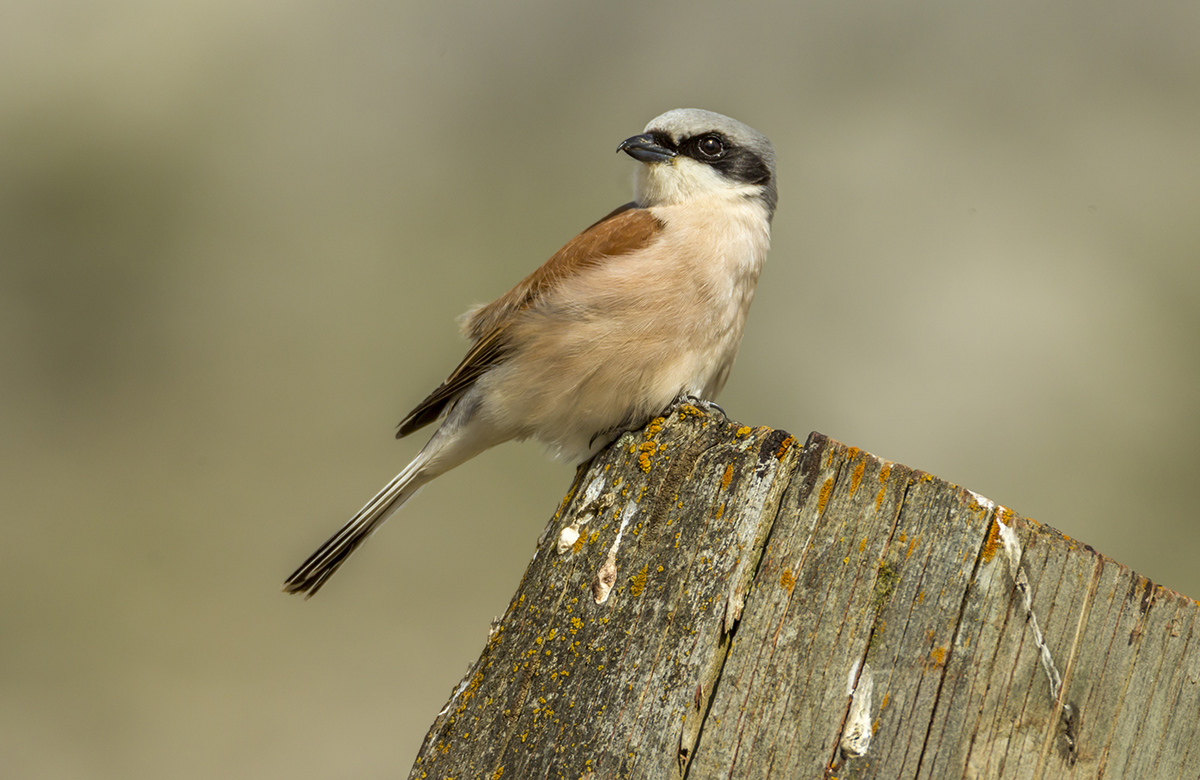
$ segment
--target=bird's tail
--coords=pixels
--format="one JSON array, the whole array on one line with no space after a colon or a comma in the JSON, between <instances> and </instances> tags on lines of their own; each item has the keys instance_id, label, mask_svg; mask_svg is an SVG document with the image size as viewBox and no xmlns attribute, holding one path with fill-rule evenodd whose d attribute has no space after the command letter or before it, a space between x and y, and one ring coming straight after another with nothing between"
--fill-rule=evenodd
<instances>
[{"instance_id":1,"label":"bird's tail","mask_svg":"<svg viewBox=\"0 0 1200 780\"><path fill-rule=\"evenodd\" d=\"M284 583L283 590L288 593L303 593L306 599L314 595L351 554L395 511L401 507L430 478L423 471L427 460L423 451L418 457L396 476L349 521L308 558Z\"/></svg>"}]
</instances>

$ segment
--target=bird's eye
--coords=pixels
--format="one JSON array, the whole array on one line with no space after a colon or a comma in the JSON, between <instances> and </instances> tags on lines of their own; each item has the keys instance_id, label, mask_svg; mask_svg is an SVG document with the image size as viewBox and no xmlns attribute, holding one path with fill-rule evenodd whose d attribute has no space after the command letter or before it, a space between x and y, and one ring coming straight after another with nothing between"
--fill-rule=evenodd
<instances>
[{"instance_id":1,"label":"bird's eye","mask_svg":"<svg viewBox=\"0 0 1200 780\"><path fill-rule=\"evenodd\" d=\"M697 143L697 148L702 155L709 158L715 158L720 156L725 150L725 146L721 138L715 135L708 135L699 139Z\"/></svg>"}]
</instances>

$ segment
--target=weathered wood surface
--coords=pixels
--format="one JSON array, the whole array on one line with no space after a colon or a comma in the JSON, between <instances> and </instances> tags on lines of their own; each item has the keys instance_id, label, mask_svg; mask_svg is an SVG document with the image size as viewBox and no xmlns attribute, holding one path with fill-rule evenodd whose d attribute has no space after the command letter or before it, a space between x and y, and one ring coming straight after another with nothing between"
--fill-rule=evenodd
<instances>
[{"instance_id":1,"label":"weathered wood surface","mask_svg":"<svg viewBox=\"0 0 1200 780\"><path fill-rule=\"evenodd\" d=\"M744 427L685 405L671 415L617 441L583 471L547 527L515 598L489 637L482 655L436 719L412 769L413 778L1119 778L1200 778L1200 654L1196 602L1158 586L1075 540L931 475L883 460L814 433L803 447L784 431Z\"/></svg>"}]
</instances>

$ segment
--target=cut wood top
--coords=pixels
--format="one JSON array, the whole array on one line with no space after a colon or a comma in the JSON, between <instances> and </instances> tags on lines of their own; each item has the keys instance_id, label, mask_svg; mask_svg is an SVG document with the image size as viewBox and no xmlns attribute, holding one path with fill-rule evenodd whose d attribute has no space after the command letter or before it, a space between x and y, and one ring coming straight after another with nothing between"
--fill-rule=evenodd
<instances>
[{"instance_id":1,"label":"cut wood top","mask_svg":"<svg viewBox=\"0 0 1200 780\"><path fill-rule=\"evenodd\" d=\"M509 609L493 628L481 656L437 717L411 771L414 778L817 777L923 778L1200 777L1200 651L1193 645L1198 603L1154 584L1089 547L958 486L813 433L803 447L785 431L743 426L685 404L638 432L624 435L583 469L545 531Z\"/></svg>"}]
</instances>

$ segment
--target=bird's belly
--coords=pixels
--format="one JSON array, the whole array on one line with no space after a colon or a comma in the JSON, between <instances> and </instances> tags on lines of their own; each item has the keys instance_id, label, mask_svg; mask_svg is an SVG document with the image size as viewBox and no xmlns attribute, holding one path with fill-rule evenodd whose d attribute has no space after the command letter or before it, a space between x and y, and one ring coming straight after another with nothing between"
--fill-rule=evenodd
<instances>
[{"instance_id":1,"label":"bird's belly","mask_svg":"<svg viewBox=\"0 0 1200 780\"><path fill-rule=\"evenodd\" d=\"M564 460L577 461L592 455L603 434L637 427L665 409L681 392L712 400L722 387L737 350L745 320L744 306L731 298L725 306L702 306L660 295L640 306L618 306L572 318L560 312L530 316L517 335L523 347L480 380L486 407L479 410L514 438L536 438Z\"/></svg>"}]
</instances>

